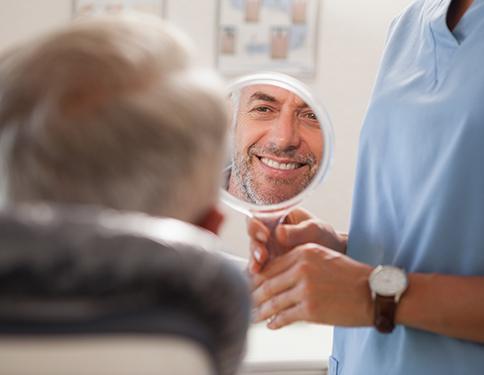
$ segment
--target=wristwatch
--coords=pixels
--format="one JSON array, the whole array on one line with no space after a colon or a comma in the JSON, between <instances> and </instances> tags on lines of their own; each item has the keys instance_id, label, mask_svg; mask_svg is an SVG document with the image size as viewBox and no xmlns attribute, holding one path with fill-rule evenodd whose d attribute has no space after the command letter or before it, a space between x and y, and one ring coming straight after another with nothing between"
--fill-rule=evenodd
<instances>
[{"instance_id":1,"label":"wristwatch","mask_svg":"<svg viewBox=\"0 0 484 375\"><path fill-rule=\"evenodd\" d=\"M408 284L408 280L406 274L402 269L392 266L388 266L378 265L371 273L369 279L369 285L374 305L374 325L379 332L384 333L391 333L395 326L395 312L400 298L407 288Z\"/></svg>"}]
</instances>

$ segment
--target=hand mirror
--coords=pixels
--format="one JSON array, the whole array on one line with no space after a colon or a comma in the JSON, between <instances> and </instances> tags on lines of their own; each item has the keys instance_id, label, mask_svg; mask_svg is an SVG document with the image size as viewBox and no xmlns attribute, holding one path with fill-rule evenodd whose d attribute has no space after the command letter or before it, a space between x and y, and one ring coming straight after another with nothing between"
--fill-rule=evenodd
<instances>
[{"instance_id":1,"label":"hand mirror","mask_svg":"<svg viewBox=\"0 0 484 375\"><path fill-rule=\"evenodd\" d=\"M228 154L225 163L222 193L222 200L231 207L247 215L256 217L261 220L272 230L284 219L286 213L320 184L328 172L333 152L333 132L327 112L305 85L294 78L280 73L262 73L242 77L234 82L230 87L228 100L231 114Z\"/></svg>"}]
</instances>

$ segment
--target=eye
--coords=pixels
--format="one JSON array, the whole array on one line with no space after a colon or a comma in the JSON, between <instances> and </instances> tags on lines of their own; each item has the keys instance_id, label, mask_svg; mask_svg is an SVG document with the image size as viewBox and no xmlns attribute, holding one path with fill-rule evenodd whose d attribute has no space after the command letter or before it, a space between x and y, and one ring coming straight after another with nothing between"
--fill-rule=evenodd
<instances>
[{"instance_id":1,"label":"eye","mask_svg":"<svg viewBox=\"0 0 484 375\"><path fill-rule=\"evenodd\" d=\"M255 104L254 106L249 108L248 114L249 118L252 118L253 120L260 121L272 120L273 119L277 116L277 109L269 105L263 104Z\"/></svg>"},{"instance_id":2,"label":"eye","mask_svg":"<svg viewBox=\"0 0 484 375\"><path fill-rule=\"evenodd\" d=\"M268 113L272 112L273 111L270 107L266 106L257 106L252 109L251 112Z\"/></svg>"},{"instance_id":3,"label":"eye","mask_svg":"<svg viewBox=\"0 0 484 375\"><path fill-rule=\"evenodd\" d=\"M318 119L316 115L313 111L308 109L309 110L304 110L299 113L299 117L303 123L312 128L318 129L320 128L320 124Z\"/></svg>"},{"instance_id":4,"label":"eye","mask_svg":"<svg viewBox=\"0 0 484 375\"><path fill-rule=\"evenodd\" d=\"M306 111L308 112L304 112L300 115L303 115L301 116L309 120L316 121L318 121L317 117L315 113L311 111Z\"/></svg>"}]
</instances>

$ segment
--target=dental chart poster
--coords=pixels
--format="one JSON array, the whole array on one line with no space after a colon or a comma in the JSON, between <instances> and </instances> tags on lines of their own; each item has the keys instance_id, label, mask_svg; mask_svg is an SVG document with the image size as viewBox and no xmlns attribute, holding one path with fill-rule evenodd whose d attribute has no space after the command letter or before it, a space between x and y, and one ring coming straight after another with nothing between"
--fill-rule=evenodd
<instances>
[{"instance_id":1,"label":"dental chart poster","mask_svg":"<svg viewBox=\"0 0 484 375\"><path fill-rule=\"evenodd\" d=\"M107 14L118 14L128 10L132 10L159 16L162 17L164 12L165 0L84 0L74 0L73 5L73 18L109 13Z\"/></svg>"},{"instance_id":2,"label":"dental chart poster","mask_svg":"<svg viewBox=\"0 0 484 375\"><path fill-rule=\"evenodd\" d=\"M221 73L228 75L234 75L263 70L277 71L301 77L313 76L315 74L318 12L319 0L219 0L217 67Z\"/></svg>"}]
</instances>

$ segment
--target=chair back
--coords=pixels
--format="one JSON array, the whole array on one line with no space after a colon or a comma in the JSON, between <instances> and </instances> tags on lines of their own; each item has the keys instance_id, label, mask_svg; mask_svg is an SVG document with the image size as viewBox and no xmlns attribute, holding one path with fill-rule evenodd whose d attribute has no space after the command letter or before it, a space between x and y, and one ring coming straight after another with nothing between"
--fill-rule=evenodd
<instances>
[{"instance_id":1,"label":"chair back","mask_svg":"<svg viewBox=\"0 0 484 375\"><path fill-rule=\"evenodd\" d=\"M125 214L88 207L27 206L0 213L0 373L11 374L125 374L232 374L236 372L244 353L249 317L249 294L246 280L240 269L222 255L225 249L217 237L192 225L172 219L159 219L140 214Z\"/></svg>"}]
</instances>

